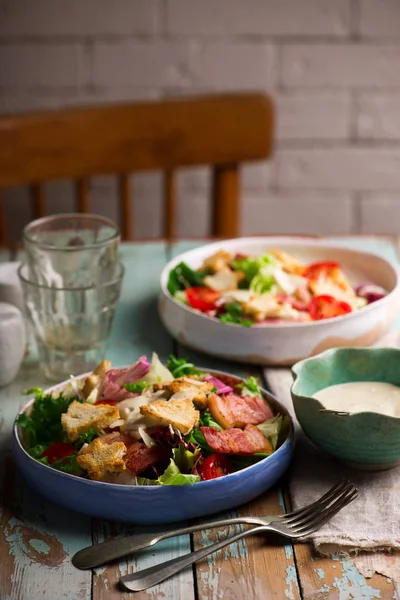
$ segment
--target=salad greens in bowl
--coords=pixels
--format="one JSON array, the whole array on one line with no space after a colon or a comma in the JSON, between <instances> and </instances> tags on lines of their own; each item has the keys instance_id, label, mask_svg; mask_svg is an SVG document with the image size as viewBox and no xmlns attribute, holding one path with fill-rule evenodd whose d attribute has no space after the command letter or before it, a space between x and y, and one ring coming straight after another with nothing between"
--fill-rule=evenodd
<instances>
[{"instance_id":1,"label":"salad greens in bowl","mask_svg":"<svg viewBox=\"0 0 400 600\"><path fill-rule=\"evenodd\" d=\"M197 350L223 358L257 364L291 365L299 360L332 347L370 345L386 331L395 315L399 284L397 270L389 261L376 255L330 244L326 241L303 238L241 238L208 244L177 256L166 266L161 276L161 294L159 308L162 321L170 333L182 343Z\"/></svg>"},{"instance_id":2,"label":"salad greens in bowl","mask_svg":"<svg viewBox=\"0 0 400 600\"><path fill-rule=\"evenodd\" d=\"M219 372L207 372L182 359L172 356L164 365L154 353L151 362L143 355L130 367L112 368L108 361L104 361L91 373L77 377L45 391L40 389L28 390L36 395L17 416L14 431L14 450L17 463L31 484L49 498L73 509L98 517L137 523L161 523L200 516L231 508L250 500L272 486L288 467L293 451L293 428L287 411L276 399L262 389L255 377L245 380Z\"/></svg>"}]
</instances>

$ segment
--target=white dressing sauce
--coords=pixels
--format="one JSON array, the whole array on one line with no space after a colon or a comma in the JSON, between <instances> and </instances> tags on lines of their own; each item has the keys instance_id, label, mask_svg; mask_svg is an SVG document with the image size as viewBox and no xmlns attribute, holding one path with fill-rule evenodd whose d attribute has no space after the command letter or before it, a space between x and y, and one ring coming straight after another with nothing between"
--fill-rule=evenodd
<instances>
[{"instance_id":1,"label":"white dressing sauce","mask_svg":"<svg viewBox=\"0 0 400 600\"><path fill-rule=\"evenodd\" d=\"M379 382L351 382L334 385L320 390L313 395L326 409L343 412L353 413L368 412L373 412L389 416L400 417L400 387L394 385L389 383Z\"/></svg>"}]
</instances>

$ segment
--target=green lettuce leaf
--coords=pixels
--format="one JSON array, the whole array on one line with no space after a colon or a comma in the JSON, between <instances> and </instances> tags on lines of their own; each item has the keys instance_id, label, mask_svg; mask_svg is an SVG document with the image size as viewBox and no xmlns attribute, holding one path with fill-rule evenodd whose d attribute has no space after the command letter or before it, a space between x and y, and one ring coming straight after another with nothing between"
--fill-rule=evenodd
<instances>
[{"instance_id":1,"label":"green lettuce leaf","mask_svg":"<svg viewBox=\"0 0 400 600\"><path fill-rule=\"evenodd\" d=\"M198 456L198 452L194 453L186 449L182 443L176 448L173 449L173 460L177 466L181 473L186 474L191 473Z\"/></svg>"},{"instance_id":2,"label":"green lettuce leaf","mask_svg":"<svg viewBox=\"0 0 400 600\"><path fill-rule=\"evenodd\" d=\"M213 418L211 414L208 410L201 412L199 420L199 426L208 427L212 427L219 430L223 429Z\"/></svg>"},{"instance_id":3,"label":"green lettuce leaf","mask_svg":"<svg viewBox=\"0 0 400 600\"><path fill-rule=\"evenodd\" d=\"M251 257L240 259L234 260L232 264L235 270L241 271L245 274L245 278L242 283L241 287L249 288L253 278L260 274L261 271L265 266L274 265L276 264L275 258L271 254L267 254L259 257Z\"/></svg>"},{"instance_id":4,"label":"green lettuce leaf","mask_svg":"<svg viewBox=\"0 0 400 600\"><path fill-rule=\"evenodd\" d=\"M41 458L36 459L37 461L49 466L60 471L78 476L81 476L85 474L85 470L81 468L77 461L77 455L71 455L71 456L59 459L60 460L55 461L50 464L47 457Z\"/></svg>"},{"instance_id":5,"label":"green lettuce leaf","mask_svg":"<svg viewBox=\"0 0 400 600\"><path fill-rule=\"evenodd\" d=\"M257 425L258 428L263 434L270 442L272 447L274 450L286 439L290 426L290 420L287 416L277 415L269 420Z\"/></svg>"},{"instance_id":6,"label":"green lettuce leaf","mask_svg":"<svg viewBox=\"0 0 400 600\"><path fill-rule=\"evenodd\" d=\"M146 381L141 381L143 382L130 383L126 383L122 385L122 387L131 393L135 393L142 394L143 391L151 385Z\"/></svg>"},{"instance_id":7,"label":"green lettuce leaf","mask_svg":"<svg viewBox=\"0 0 400 600\"><path fill-rule=\"evenodd\" d=\"M227 323L231 323L249 327L253 325L253 320L243 318L243 314L242 307L239 302L234 302L225 304L224 308L225 312L221 314L219 318L222 322Z\"/></svg>"},{"instance_id":8,"label":"green lettuce leaf","mask_svg":"<svg viewBox=\"0 0 400 600\"><path fill-rule=\"evenodd\" d=\"M173 450L173 458L170 459L170 463L166 470L158 479L154 480L138 477L137 479L138 485L166 485L171 486L192 484L201 480L199 476L181 472L184 470L192 470L197 455L186 450L181 446ZM180 467L178 466L177 462L179 463Z\"/></svg>"},{"instance_id":9,"label":"green lettuce leaf","mask_svg":"<svg viewBox=\"0 0 400 600\"><path fill-rule=\"evenodd\" d=\"M170 464L165 471L158 479L161 485L181 485L192 484L200 481L200 477L196 475L187 474L183 474L180 470L172 458Z\"/></svg>"},{"instance_id":10,"label":"green lettuce leaf","mask_svg":"<svg viewBox=\"0 0 400 600\"><path fill-rule=\"evenodd\" d=\"M36 459L40 458L40 457L47 448L48 446L42 444L38 444L30 448L28 452L31 457Z\"/></svg>"},{"instance_id":11,"label":"green lettuce leaf","mask_svg":"<svg viewBox=\"0 0 400 600\"><path fill-rule=\"evenodd\" d=\"M206 456L213 453L213 451L210 447L206 441L202 432L200 429L192 429L192 431L188 434L184 438L187 443L191 442L193 444L197 446L201 449L204 456Z\"/></svg>"},{"instance_id":12,"label":"green lettuce leaf","mask_svg":"<svg viewBox=\"0 0 400 600\"><path fill-rule=\"evenodd\" d=\"M64 440L64 433L61 424L61 415L67 411L70 404L74 401L80 401L78 397L65 397L61 391L58 397L54 397L50 394L46 394L39 388L30 389L27 393L34 392L36 396L30 416L23 413L19 415L17 422L21 427L25 428L28 434L30 447L40 444L48 445L53 442Z\"/></svg>"},{"instance_id":13,"label":"green lettuce leaf","mask_svg":"<svg viewBox=\"0 0 400 600\"><path fill-rule=\"evenodd\" d=\"M74 442L74 445L79 449L86 443L88 444L92 442L95 438L99 437L99 435L97 431L92 427L90 427L87 431L79 435L78 439Z\"/></svg>"},{"instance_id":14,"label":"green lettuce leaf","mask_svg":"<svg viewBox=\"0 0 400 600\"><path fill-rule=\"evenodd\" d=\"M167 368L171 373L174 378L183 377L181 376L198 375L202 373L199 370L195 368L194 364L188 362L186 358L180 359L171 354L169 360L167 364Z\"/></svg>"},{"instance_id":15,"label":"green lettuce leaf","mask_svg":"<svg viewBox=\"0 0 400 600\"><path fill-rule=\"evenodd\" d=\"M193 270L185 263L181 261L174 269L170 271L167 286L169 292L173 297L177 291L192 287L203 286L203 280L207 273Z\"/></svg>"},{"instance_id":16,"label":"green lettuce leaf","mask_svg":"<svg viewBox=\"0 0 400 600\"><path fill-rule=\"evenodd\" d=\"M259 384L259 380L255 377L251 376L242 383L237 386L237 387L242 390L243 395L252 396L258 396L262 397L262 393Z\"/></svg>"},{"instance_id":17,"label":"green lettuce leaf","mask_svg":"<svg viewBox=\"0 0 400 600\"><path fill-rule=\"evenodd\" d=\"M187 305L188 303L185 291L183 290L179 290L175 292L173 296L175 299L176 300L181 303Z\"/></svg>"}]
</instances>

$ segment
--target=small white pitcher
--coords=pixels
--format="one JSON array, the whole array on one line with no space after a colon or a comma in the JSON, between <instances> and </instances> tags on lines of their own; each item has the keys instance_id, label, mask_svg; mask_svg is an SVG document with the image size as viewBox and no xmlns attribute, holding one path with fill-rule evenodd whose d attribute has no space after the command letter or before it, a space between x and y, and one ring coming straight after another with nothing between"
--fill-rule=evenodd
<instances>
[{"instance_id":1,"label":"small white pitcher","mask_svg":"<svg viewBox=\"0 0 400 600\"><path fill-rule=\"evenodd\" d=\"M0 387L10 384L16 376L20 368L25 353L26 339L24 318L20 310L15 306L11 304L0 302Z\"/></svg>"}]
</instances>

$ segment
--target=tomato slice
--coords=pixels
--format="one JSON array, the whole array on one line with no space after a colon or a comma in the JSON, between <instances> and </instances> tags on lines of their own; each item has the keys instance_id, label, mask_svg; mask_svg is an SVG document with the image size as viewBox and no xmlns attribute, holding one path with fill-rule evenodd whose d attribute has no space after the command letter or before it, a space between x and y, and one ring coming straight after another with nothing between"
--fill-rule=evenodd
<instances>
[{"instance_id":1,"label":"tomato slice","mask_svg":"<svg viewBox=\"0 0 400 600\"><path fill-rule=\"evenodd\" d=\"M40 458L47 457L49 465L60 459L66 458L72 455L77 454L77 449L72 445L68 443L64 442L55 442L48 447L40 456Z\"/></svg>"},{"instance_id":2,"label":"tomato slice","mask_svg":"<svg viewBox=\"0 0 400 600\"><path fill-rule=\"evenodd\" d=\"M332 296L326 295L321 295L313 298L309 307L309 314L313 320L320 320L343 315L352 312L351 306L347 303L336 299Z\"/></svg>"},{"instance_id":3,"label":"tomato slice","mask_svg":"<svg viewBox=\"0 0 400 600\"><path fill-rule=\"evenodd\" d=\"M316 280L322 277L327 277L335 270L340 268L339 263L335 262L317 262L311 264L307 266L303 276L312 280Z\"/></svg>"},{"instance_id":4,"label":"tomato slice","mask_svg":"<svg viewBox=\"0 0 400 600\"><path fill-rule=\"evenodd\" d=\"M215 309L215 305L216 301L220 298L220 294L213 290L203 287L192 287L187 289L186 290L186 297L191 307L199 310L205 312Z\"/></svg>"},{"instance_id":5,"label":"tomato slice","mask_svg":"<svg viewBox=\"0 0 400 600\"><path fill-rule=\"evenodd\" d=\"M203 462L196 468L202 480L208 480L220 477L228 474L232 472L232 466L229 460L226 455L220 454L213 454L203 460Z\"/></svg>"}]
</instances>

